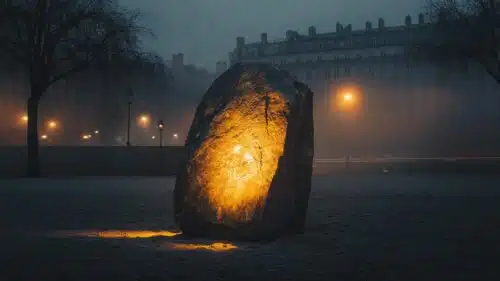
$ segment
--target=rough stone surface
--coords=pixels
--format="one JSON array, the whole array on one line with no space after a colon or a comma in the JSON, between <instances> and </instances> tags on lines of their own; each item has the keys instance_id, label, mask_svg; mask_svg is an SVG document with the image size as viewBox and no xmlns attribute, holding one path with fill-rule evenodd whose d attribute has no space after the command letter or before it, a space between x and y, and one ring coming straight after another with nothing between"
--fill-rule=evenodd
<instances>
[{"instance_id":1,"label":"rough stone surface","mask_svg":"<svg viewBox=\"0 0 500 281\"><path fill-rule=\"evenodd\" d=\"M276 239L281 236L303 232L311 186L312 162L314 152L313 103L313 93L307 86L297 81L286 72L267 64L252 63L248 64L236 64L216 79L203 97L198 107L185 144L187 159L177 176L174 194L174 219L185 235L218 239L263 241Z\"/></svg>"}]
</instances>

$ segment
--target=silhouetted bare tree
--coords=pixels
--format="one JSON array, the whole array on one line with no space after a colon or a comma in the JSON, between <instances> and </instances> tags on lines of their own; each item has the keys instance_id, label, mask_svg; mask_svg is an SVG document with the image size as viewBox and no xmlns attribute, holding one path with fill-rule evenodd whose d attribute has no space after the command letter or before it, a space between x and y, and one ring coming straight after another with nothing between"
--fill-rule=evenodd
<instances>
[{"instance_id":1,"label":"silhouetted bare tree","mask_svg":"<svg viewBox=\"0 0 500 281\"><path fill-rule=\"evenodd\" d=\"M28 124L27 131L28 161L27 171L29 176L40 176L39 151L38 116L39 103L49 87L55 83L100 64L104 64L116 57L134 57L141 53L139 35L149 32L138 24L138 13L129 11L119 6L115 0L0 0L0 48L25 67L29 75L30 93L27 103Z\"/></svg>"},{"instance_id":2,"label":"silhouetted bare tree","mask_svg":"<svg viewBox=\"0 0 500 281\"><path fill-rule=\"evenodd\" d=\"M453 60L457 61L470 60L475 61L481 65L497 83L500 83L500 37L498 31L500 31L500 2L497 0L428 0L428 5L430 20L432 27L432 39L421 43L422 50L428 54L432 54L435 60Z\"/></svg>"}]
</instances>

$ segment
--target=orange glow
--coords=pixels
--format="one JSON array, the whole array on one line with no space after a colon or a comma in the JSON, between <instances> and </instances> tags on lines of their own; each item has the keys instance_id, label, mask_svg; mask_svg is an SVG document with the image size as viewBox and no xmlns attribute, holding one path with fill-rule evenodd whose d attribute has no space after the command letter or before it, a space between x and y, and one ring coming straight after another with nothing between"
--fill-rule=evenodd
<instances>
[{"instance_id":1,"label":"orange glow","mask_svg":"<svg viewBox=\"0 0 500 281\"><path fill-rule=\"evenodd\" d=\"M176 243L172 243L172 248L178 250L206 250L216 252L221 252L233 250L238 248L235 244L216 242L216 243L206 244L190 244Z\"/></svg>"},{"instance_id":2,"label":"orange glow","mask_svg":"<svg viewBox=\"0 0 500 281\"><path fill-rule=\"evenodd\" d=\"M108 230L106 231L96 231L74 232L69 232L62 235L63 236L73 236L103 238L113 239L114 238L127 238L134 239L141 238L164 237L174 237L180 234L180 232L164 231L135 230Z\"/></svg>"},{"instance_id":3,"label":"orange glow","mask_svg":"<svg viewBox=\"0 0 500 281\"><path fill-rule=\"evenodd\" d=\"M92 136L89 134L84 134L84 136L83 134L81 138L84 140L89 140Z\"/></svg>"},{"instance_id":4,"label":"orange glow","mask_svg":"<svg viewBox=\"0 0 500 281\"><path fill-rule=\"evenodd\" d=\"M144 113L139 116L137 122L140 127L145 128L149 127L149 126L151 122L151 118L149 114Z\"/></svg>"},{"instance_id":5,"label":"orange glow","mask_svg":"<svg viewBox=\"0 0 500 281\"><path fill-rule=\"evenodd\" d=\"M172 238L181 234L181 232L164 230L160 231L140 230L112 230L100 231L96 230L94 231L79 231L59 232L54 234L55 237L86 237L91 238L114 239L144 239L158 237L163 237ZM238 248L236 245L228 243L216 242L207 244L197 243L173 243L169 242L165 245L167 249L182 250L203 250L217 252L221 252L233 250Z\"/></svg>"},{"instance_id":6,"label":"orange glow","mask_svg":"<svg viewBox=\"0 0 500 281\"><path fill-rule=\"evenodd\" d=\"M47 134L43 134L39 137L43 140L44 140L48 139L48 135Z\"/></svg>"},{"instance_id":7,"label":"orange glow","mask_svg":"<svg viewBox=\"0 0 500 281\"><path fill-rule=\"evenodd\" d=\"M194 169L190 169L190 173L196 169L197 173L190 176L196 179L197 185L201 187L201 196L207 199L210 208L216 212L218 220L228 224L234 224L250 221L256 212L263 206L272 180L277 168L279 159L283 154L287 125L287 120L285 116L289 109L286 100L279 92L268 93L269 101L269 107L266 114L266 105L263 95L257 93L245 95L228 104L224 112L215 117L210 129L211 134L198 150L193 160Z\"/></svg>"},{"instance_id":8,"label":"orange glow","mask_svg":"<svg viewBox=\"0 0 500 281\"><path fill-rule=\"evenodd\" d=\"M55 120L49 120L47 123L47 127L52 130L57 129L58 127L58 122Z\"/></svg>"},{"instance_id":9,"label":"orange glow","mask_svg":"<svg viewBox=\"0 0 500 281\"><path fill-rule=\"evenodd\" d=\"M26 114L24 114L20 116L20 122L23 124L27 124L28 120L28 115Z\"/></svg>"},{"instance_id":10,"label":"orange glow","mask_svg":"<svg viewBox=\"0 0 500 281\"><path fill-rule=\"evenodd\" d=\"M336 92L335 97L333 101L332 107L337 111L346 112L359 112L361 108L362 102L362 97L361 92L359 88L355 86L345 86L339 88Z\"/></svg>"}]
</instances>

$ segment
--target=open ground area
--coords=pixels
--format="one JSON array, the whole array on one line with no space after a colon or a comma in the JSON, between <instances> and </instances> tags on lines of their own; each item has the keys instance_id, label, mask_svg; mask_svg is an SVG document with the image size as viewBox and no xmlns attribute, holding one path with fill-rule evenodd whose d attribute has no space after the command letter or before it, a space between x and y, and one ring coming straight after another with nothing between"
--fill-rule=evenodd
<instances>
[{"instance_id":1,"label":"open ground area","mask_svg":"<svg viewBox=\"0 0 500 281\"><path fill-rule=\"evenodd\" d=\"M472 175L410 175L394 174L346 175L338 174L331 176L318 176L314 178L306 233L267 244L228 243L224 241L188 240L177 234L172 219L172 195L174 180L170 178L53 179L37 180L20 179L0 181L0 280L207 280L479 280L499 280L500 234L500 176Z\"/></svg>"}]
</instances>

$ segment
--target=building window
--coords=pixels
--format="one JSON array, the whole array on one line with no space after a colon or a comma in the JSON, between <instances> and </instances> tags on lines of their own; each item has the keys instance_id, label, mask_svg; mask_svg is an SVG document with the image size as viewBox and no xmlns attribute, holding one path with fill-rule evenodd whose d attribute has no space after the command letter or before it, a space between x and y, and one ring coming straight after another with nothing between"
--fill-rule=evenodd
<instances>
[{"instance_id":1,"label":"building window","mask_svg":"<svg viewBox=\"0 0 500 281\"><path fill-rule=\"evenodd\" d=\"M308 81L312 80L312 72L311 71L307 71L306 74L306 80Z\"/></svg>"},{"instance_id":2,"label":"building window","mask_svg":"<svg viewBox=\"0 0 500 281\"><path fill-rule=\"evenodd\" d=\"M374 76L374 71L372 67L373 66L369 66L368 68L368 72L370 76Z\"/></svg>"},{"instance_id":3,"label":"building window","mask_svg":"<svg viewBox=\"0 0 500 281\"><path fill-rule=\"evenodd\" d=\"M334 74L333 75L335 79L338 79L340 77L339 73L340 75L339 70L339 68L334 68L333 70Z\"/></svg>"},{"instance_id":4,"label":"building window","mask_svg":"<svg viewBox=\"0 0 500 281\"><path fill-rule=\"evenodd\" d=\"M356 73L357 76L362 76L363 74L363 68L361 67L357 67L356 70L357 75Z\"/></svg>"}]
</instances>

